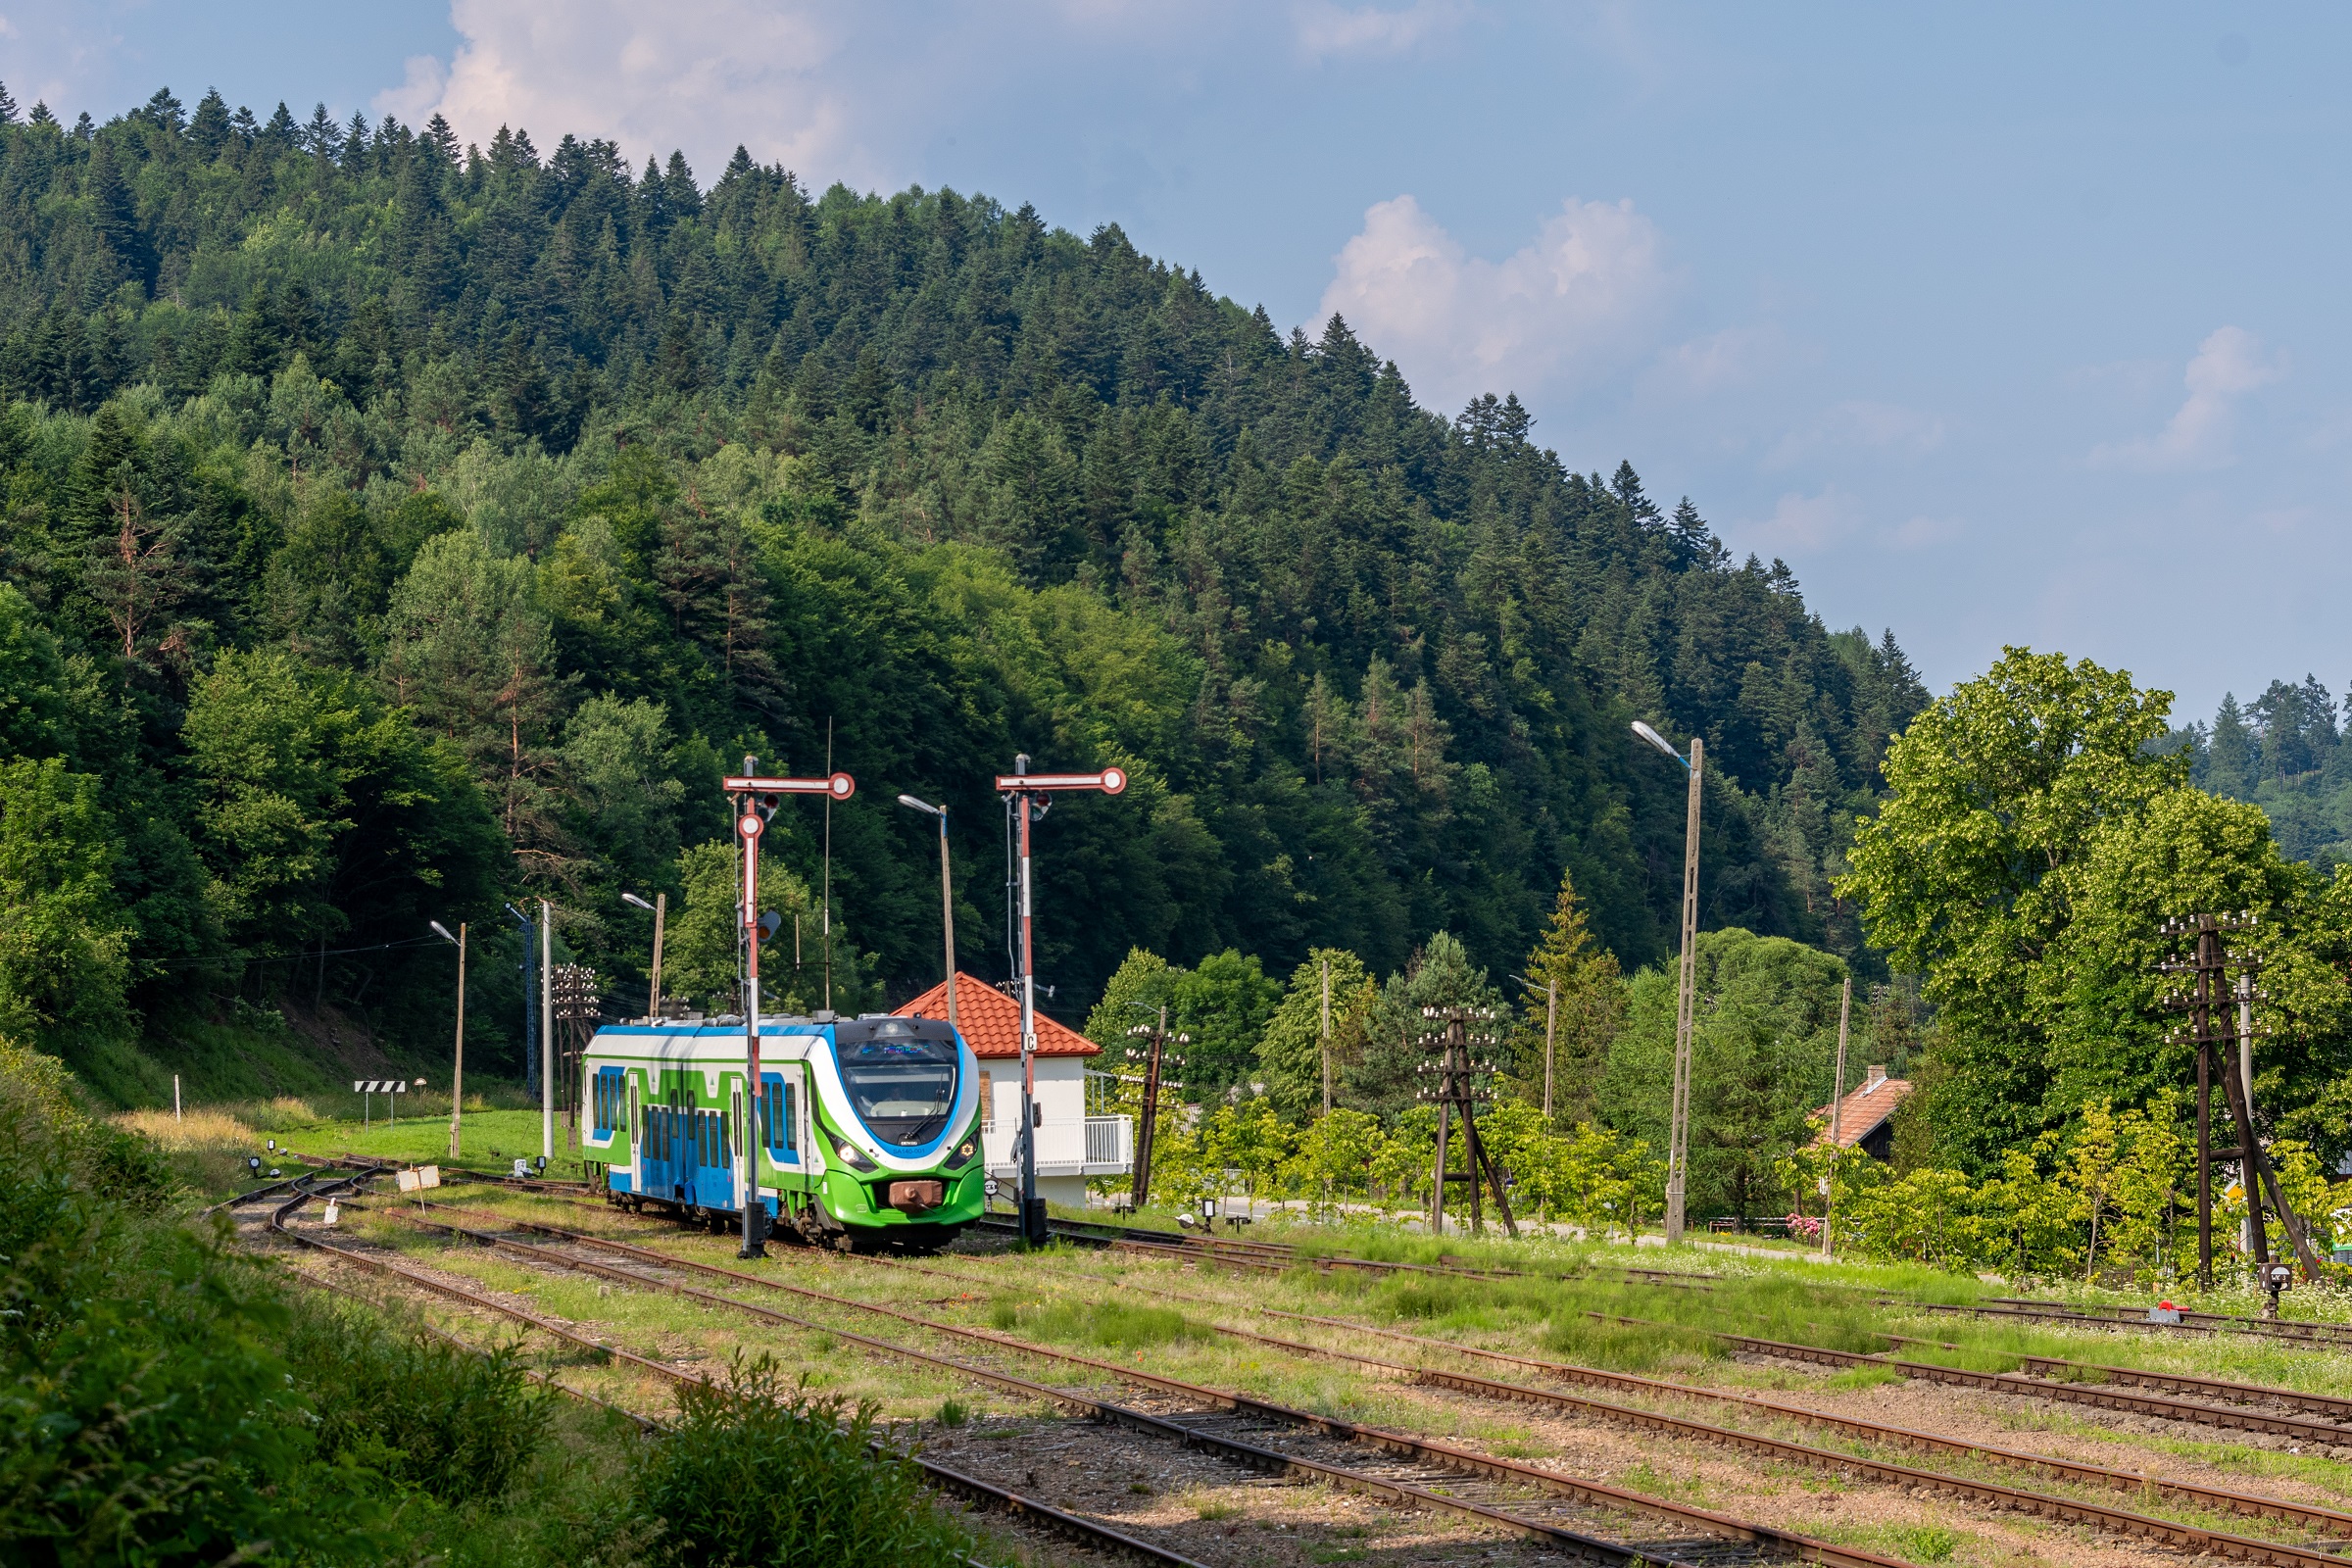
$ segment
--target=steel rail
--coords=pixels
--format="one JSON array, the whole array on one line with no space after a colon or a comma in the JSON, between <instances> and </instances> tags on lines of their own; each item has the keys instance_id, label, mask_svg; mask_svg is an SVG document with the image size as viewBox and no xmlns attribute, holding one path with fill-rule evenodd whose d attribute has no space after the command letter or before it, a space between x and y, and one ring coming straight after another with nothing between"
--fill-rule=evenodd
<instances>
[{"instance_id":1,"label":"steel rail","mask_svg":"<svg viewBox=\"0 0 2352 1568\"><path fill-rule=\"evenodd\" d=\"M932 1332L1064 1364L1246 1415L1504 1482L1537 1488L1589 1504L1642 1514L1758 1548L1769 1555L1846 1568L1896 1568L1891 1559L1684 1504L1678 1504L1395 1432L1360 1425L1044 1347L987 1330L944 1323L905 1311L539 1223L490 1215L476 1217L644 1259L655 1266L692 1271L891 1318ZM1627 1568L1675 1556L1669 1543L1630 1545L1455 1496L1171 1422L1125 1406L1092 1400L964 1363L859 1336L693 1288L604 1267L541 1248L386 1209L413 1224L441 1229L567 1267L806 1326L1080 1408L1262 1468L1462 1516Z\"/></svg>"},{"instance_id":2,"label":"steel rail","mask_svg":"<svg viewBox=\"0 0 2352 1568\"><path fill-rule=\"evenodd\" d=\"M2125 1393L2094 1383L1974 1371L1882 1355L1871 1355L1744 1336L1718 1330L1693 1329L1756 1354L1842 1368L1883 1367L1909 1379L2077 1404L2189 1423L2282 1436L2333 1446L2352 1444L2352 1427L2170 1398L2158 1395ZM1658 1327L1647 1320L1594 1311L1586 1314L1602 1320ZM2256 1385L2219 1385L2270 1394ZM2328 1401L2338 1407L2352 1401ZM2189 1379L2210 1385L2220 1381Z\"/></svg>"},{"instance_id":3,"label":"steel rail","mask_svg":"<svg viewBox=\"0 0 2352 1568\"><path fill-rule=\"evenodd\" d=\"M2252 1337L2333 1347L2352 1347L2352 1324L2291 1319L2269 1319L2183 1309L2181 1322L2151 1322L2119 1306L2110 1314L2008 1298L1995 1298L1973 1305L1920 1302L1903 1304L1909 1310L2000 1318L2047 1320L2075 1326L2132 1330L2163 1334L2215 1334L2239 1333Z\"/></svg>"},{"instance_id":4,"label":"steel rail","mask_svg":"<svg viewBox=\"0 0 2352 1568\"><path fill-rule=\"evenodd\" d=\"M270 1216L270 1227L274 1234L378 1274L521 1323L600 1357L619 1360L675 1383L710 1384L709 1379L585 1336L540 1315L358 1250L285 1229L282 1222L312 1195L305 1193ZM1132 1538L1110 1528L1012 1493L915 1454L906 1455L935 1484L979 1500L993 1503L1099 1549L1111 1549L1173 1568L1206 1568L1197 1561ZM918 1352L835 1328L790 1319L843 1339L894 1353L921 1356ZM1065 1404L1095 1404L1037 1385L1021 1384L1022 1391ZM1020 1381L926 1356L990 1381L1019 1385ZM628 1284L644 1285L643 1277L628 1277Z\"/></svg>"},{"instance_id":5,"label":"steel rail","mask_svg":"<svg viewBox=\"0 0 2352 1568\"><path fill-rule=\"evenodd\" d=\"M2161 1495L2239 1514L2302 1524L2352 1536L2352 1513L1983 1445L1764 1398L1477 1348L1343 1319L1254 1306L1263 1315L1390 1339L1442 1351L1500 1362L1591 1386L1759 1411L1872 1441L1988 1460L2073 1481ZM2148 1523L2170 1530L2172 1522L1936 1472L1927 1472L1552 1391L1347 1352L1209 1323L1218 1332L1282 1348L1405 1374L1410 1380L1500 1399L1553 1404L1649 1429L1739 1446L1825 1468L1865 1471L1899 1485L1934 1485L1943 1490L1975 1489L1976 1499L2143 1536ZM1128 1285L1147 1294L1224 1309L1232 1304L1177 1292ZM964 1277L926 1267L920 1271L961 1281Z\"/></svg>"}]
</instances>

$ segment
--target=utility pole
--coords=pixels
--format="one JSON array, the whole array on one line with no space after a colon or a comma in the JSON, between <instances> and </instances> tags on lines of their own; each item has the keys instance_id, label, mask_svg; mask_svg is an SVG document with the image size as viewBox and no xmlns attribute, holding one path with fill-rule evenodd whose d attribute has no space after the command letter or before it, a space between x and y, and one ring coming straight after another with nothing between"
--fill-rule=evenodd
<instances>
[{"instance_id":1,"label":"utility pole","mask_svg":"<svg viewBox=\"0 0 2352 1568\"><path fill-rule=\"evenodd\" d=\"M659 1022L664 1015L662 998L662 970L666 903L666 892L658 893L656 901L650 904L635 893L622 892L623 902L654 913L655 923L649 988L648 1022Z\"/></svg>"},{"instance_id":2,"label":"utility pole","mask_svg":"<svg viewBox=\"0 0 2352 1568\"><path fill-rule=\"evenodd\" d=\"M1557 979L1552 977L1546 984L1547 1004L1543 1109L1547 1129L1553 1115L1554 1064L1557 1013Z\"/></svg>"},{"instance_id":3,"label":"utility pole","mask_svg":"<svg viewBox=\"0 0 2352 1568\"><path fill-rule=\"evenodd\" d=\"M540 992L541 1090L543 1124L542 1162L552 1162L554 1114L554 1023L552 1000L552 933L551 905L542 899L539 904L540 967L539 972Z\"/></svg>"},{"instance_id":4,"label":"utility pole","mask_svg":"<svg viewBox=\"0 0 2352 1568\"><path fill-rule=\"evenodd\" d=\"M523 936L523 958L519 966L524 1002L523 1054L526 1073L526 1096L536 1095L539 1087L536 1070L537 1058L530 1046L538 1035L538 990L535 973L538 946L536 924L511 901L503 906Z\"/></svg>"},{"instance_id":5,"label":"utility pole","mask_svg":"<svg viewBox=\"0 0 2352 1568\"><path fill-rule=\"evenodd\" d=\"M458 965L456 1001L455 1051L452 1086L452 1103L450 1137L450 1156L453 1161L461 1157L461 1130L463 1056L465 1035L467 925L463 921L454 939L439 921L431 921L431 929L445 940L453 942L458 951Z\"/></svg>"},{"instance_id":6,"label":"utility pole","mask_svg":"<svg viewBox=\"0 0 2352 1568\"><path fill-rule=\"evenodd\" d=\"M2167 1005L2191 1015L2188 1032L2174 1031L2173 1040L2190 1040L2196 1048L2198 1072L2198 1184L2199 1284L2209 1288L2212 1282L2211 1171L2215 1159L2238 1161L2247 1201L2248 1231L2259 1280L2267 1277L2271 1256L2263 1214L2265 1195L2308 1279L2323 1277L2303 1226L2285 1202L2273 1164L2254 1135L2249 1088L2253 1001L2265 999L2250 983L2261 961L2250 953L2225 950L2224 934L2256 927L2259 916L2248 912L2227 917L2206 913L2168 919L2160 929L2164 937L2194 939L2191 959L2159 964L2161 971L2193 975L2189 993L2170 999ZM2210 1080L2220 1076L2239 1147L2219 1152L2210 1147ZM2234 1039L2240 1050L2240 1071L2233 1073L2222 1066L2221 1046ZM2229 1027L2230 968L2236 968L2237 1028Z\"/></svg>"},{"instance_id":7,"label":"utility pole","mask_svg":"<svg viewBox=\"0 0 2352 1568\"><path fill-rule=\"evenodd\" d=\"M1494 1062L1473 1060L1469 1053L1473 1044L1493 1048L1497 1042L1491 1028L1496 1014L1491 1007L1422 1007L1422 1015L1442 1027L1421 1037L1421 1045L1438 1049L1438 1060L1417 1069L1424 1074L1435 1072L1439 1084L1435 1091L1422 1091L1416 1098L1439 1105L1432 1201L1432 1235L1443 1237L1445 1186L1453 1177L1448 1174L1448 1113L1458 1114L1468 1170L1460 1179L1469 1182L1472 1231L1483 1231L1480 1198L1481 1176L1488 1182L1507 1232L1516 1240L1517 1232L1500 1172L1477 1133L1473 1106L1492 1098L1476 1088L1473 1074L1493 1075ZM1491 1026L1474 1036L1468 1029L1471 1022Z\"/></svg>"},{"instance_id":8,"label":"utility pole","mask_svg":"<svg viewBox=\"0 0 2352 1568\"><path fill-rule=\"evenodd\" d=\"M1157 1025L1136 1025L1127 1032L1132 1037L1146 1037L1150 1043L1143 1056L1146 1066L1142 1102L1142 1124L1138 1136L1131 1185L1131 1204L1140 1210L1149 1200L1152 1156L1154 1145L1159 1094L1163 1087L1183 1088L1182 1083L1162 1079L1163 1063L1171 1059L1180 1066L1185 1058L1180 1054L1171 1056L1163 1050L1170 1039L1180 1046L1191 1044L1191 1036L1181 1033L1170 1036L1167 1027L1167 1009L1164 1003L1157 1007ZM1126 1054L1131 1061L1138 1059L1137 1048L1129 1047ZM1131 1006L1150 1008L1139 1003L1130 1003Z\"/></svg>"},{"instance_id":9,"label":"utility pole","mask_svg":"<svg viewBox=\"0 0 2352 1568\"><path fill-rule=\"evenodd\" d=\"M1321 990L1320 1044L1323 1112L1327 1116L1333 1108L1333 1079L1331 1050L1331 1028L1330 1015L1331 994L1330 960L1327 956L1321 962Z\"/></svg>"},{"instance_id":10,"label":"utility pole","mask_svg":"<svg viewBox=\"0 0 2352 1568\"><path fill-rule=\"evenodd\" d=\"M744 945L744 1015L746 1061L743 1101L745 1112L741 1134L742 1230L739 1258L762 1258L768 1218L758 1186L757 1098L763 1088L760 1065L759 947L765 930L758 896L760 839L785 794L819 794L825 798L828 823L831 801L851 798L856 783L848 773L831 773L823 778L763 777L758 775L758 758L745 756L742 775L725 778L721 785L730 798L742 854L739 939Z\"/></svg>"},{"instance_id":11,"label":"utility pole","mask_svg":"<svg viewBox=\"0 0 2352 1568\"><path fill-rule=\"evenodd\" d=\"M1022 1234L1031 1246L1044 1246L1049 1238L1045 1200L1036 1194L1035 1136L1039 1114L1034 1096L1034 1054L1036 1047L1031 828L1051 806L1039 797L1055 792L1088 792L1117 795L1127 786L1125 770L1113 766L1092 774L1029 774L1027 754L1016 755L1013 773L996 776L995 784L1017 823L1018 888L1018 965L1020 985L1020 1050L1022 1076L1020 1146L1020 1201Z\"/></svg>"},{"instance_id":12,"label":"utility pole","mask_svg":"<svg viewBox=\"0 0 2352 1568\"><path fill-rule=\"evenodd\" d=\"M562 1064L568 1148L577 1154L584 1086L581 1073L586 1049L601 1018L600 980L594 968L575 964L556 966L553 976L553 1011L556 1021L564 1026L564 1047L558 1058Z\"/></svg>"},{"instance_id":13,"label":"utility pole","mask_svg":"<svg viewBox=\"0 0 2352 1568\"><path fill-rule=\"evenodd\" d=\"M1686 846L1678 991L1677 1039L1673 1082L1665 1228L1668 1245L1680 1243L1685 1231L1691 1041L1694 1001L1694 975L1703 740L1693 735L1687 759L1645 722L1635 720L1632 727L1637 735L1685 765L1688 775Z\"/></svg>"},{"instance_id":14,"label":"utility pole","mask_svg":"<svg viewBox=\"0 0 2352 1568\"><path fill-rule=\"evenodd\" d=\"M937 817L940 855L948 1019L953 1027L958 1023L954 920L948 827L948 808L944 806L933 806L907 793L897 796L900 805Z\"/></svg>"},{"instance_id":15,"label":"utility pole","mask_svg":"<svg viewBox=\"0 0 2352 1568\"><path fill-rule=\"evenodd\" d=\"M1838 1033L1835 1066L1829 1134L1830 1174L1823 1178L1822 1195L1824 1199L1821 1254L1826 1262L1833 1256L1832 1218L1834 1203L1834 1174L1839 1151L1843 1071L1846 1059L1851 995L1851 974L1842 982Z\"/></svg>"}]
</instances>

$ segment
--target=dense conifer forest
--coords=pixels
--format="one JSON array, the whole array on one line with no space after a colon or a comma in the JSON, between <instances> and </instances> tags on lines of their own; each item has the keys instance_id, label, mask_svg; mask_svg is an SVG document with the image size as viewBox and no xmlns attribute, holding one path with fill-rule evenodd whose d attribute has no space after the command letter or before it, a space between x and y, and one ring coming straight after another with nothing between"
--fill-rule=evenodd
<instances>
[{"instance_id":1,"label":"dense conifer forest","mask_svg":"<svg viewBox=\"0 0 2352 1568\"><path fill-rule=\"evenodd\" d=\"M553 900L564 948L601 967L616 1007L642 1007L651 924L619 893L671 894L673 990L719 995L734 961L710 905L725 876L719 775L737 760L858 777L848 806L788 805L771 837L788 922L770 963L804 1004L822 1000L828 881L834 1006L893 1001L937 976L940 924L933 824L893 803L903 790L951 806L964 965L1003 974L1003 813L989 783L1021 751L1054 767L1124 763L1137 781L1123 799L1063 801L1040 829L1041 976L1075 1021L1135 946L1188 964L1232 949L1284 975L1313 948L1346 948L1385 974L1442 930L1497 972L1530 952L1568 870L1598 939L1630 972L1671 947L1683 845L1680 771L1629 738L1630 718L1707 738L1710 781L1703 920L1861 954L1856 919L1829 891L1888 738L1926 700L1893 636L1825 628L1786 565L1729 555L1692 503L1653 499L1629 463L1545 432L1504 387L1448 416L1338 319L1291 332L1108 227L1074 236L1030 208L946 190L816 191L740 152L708 183L677 155L633 169L612 142L503 131L479 148L447 127L268 114L165 92L103 125L0 103L0 891L23 919L0 965L1 1027L67 1047L283 997L337 1004L390 1039L442 1037L449 962L425 922L475 925L480 1038L492 1063L515 995L507 900Z\"/></svg>"}]
</instances>

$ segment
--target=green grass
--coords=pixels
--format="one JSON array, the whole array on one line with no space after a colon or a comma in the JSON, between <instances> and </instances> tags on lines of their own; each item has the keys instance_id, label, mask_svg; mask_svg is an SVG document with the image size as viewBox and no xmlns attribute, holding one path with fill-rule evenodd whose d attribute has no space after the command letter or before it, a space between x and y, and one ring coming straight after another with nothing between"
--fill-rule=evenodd
<instances>
[{"instance_id":1,"label":"green grass","mask_svg":"<svg viewBox=\"0 0 2352 1568\"><path fill-rule=\"evenodd\" d=\"M1217 1338L1214 1330L1169 1308L1119 1301L1089 1301L1064 1298L1042 1306L1023 1307L1003 1299L991 1305L990 1323L1001 1330L1063 1344L1134 1350L1182 1342L1208 1342Z\"/></svg>"}]
</instances>

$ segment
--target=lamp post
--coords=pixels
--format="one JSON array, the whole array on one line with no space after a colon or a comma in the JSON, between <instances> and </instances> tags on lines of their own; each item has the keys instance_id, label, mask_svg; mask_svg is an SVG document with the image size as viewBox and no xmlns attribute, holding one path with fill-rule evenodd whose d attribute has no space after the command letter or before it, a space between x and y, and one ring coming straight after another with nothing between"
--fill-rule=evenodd
<instances>
[{"instance_id":1,"label":"lamp post","mask_svg":"<svg viewBox=\"0 0 2352 1568\"><path fill-rule=\"evenodd\" d=\"M1553 1114L1553 1096L1558 986L1556 978L1546 979L1544 989L1547 1001L1544 1083L1542 1109L1547 1126ZM1535 982L1524 976L1512 974L1512 978L1531 991L1536 990Z\"/></svg>"},{"instance_id":2,"label":"lamp post","mask_svg":"<svg viewBox=\"0 0 2352 1568\"><path fill-rule=\"evenodd\" d=\"M935 816L938 822L941 869L948 1020L953 1028L958 1024L955 945L947 807L936 807L908 794L901 794L896 798L902 806Z\"/></svg>"},{"instance_id":3,"label":"lamp post","mask_svg":"<svg viewBox=\"0 0 2352 1568\"><path fill-rule=\"evenodd\" d=\"M541 1090L543 1145L541 1157L543 1164L552 1161L555 1098L555 1073L552 941L552 907L547 900L539 900L539 1016L541 1054Z\"/></svg>"},{"instance_id":4,"label":"lamp post","mask_svg":"<svg viewBox=\"0 0 2352 1568\"><path fill-rule=\"evenodd\" d=\"M759 842L784 794L819 794L829 801L849 799L855 792L855 780L845 772L821 778L759 777L757 757L745 756L743 774L722 780L736 812L736 828L742 852L740 929L746 952L744 1012L746 1039L745 1114L742 1133L743 1227L739 1258L763 1257L766 1214L758 1191L757 1096L760 1093L759 944L764 928L758 903Z\"/></svg>"},{"instance_id":5,"label":"lamp post","mask_svg":"<svg viewBox=\"0 0 2352 1568\"><path fill-rule=\"evenodd\" d=\"M1034 1099L1035 997L1031 858L1031 826L1050 806L1039 797L1054 792L1088 792L1117 795L1127 786L1125 770L1111 766L1097 773L1029 774L1029 757L1016 755L1013 773L997 777L995 783L1018 823L1018 892L1020 1008L1020 1051L1022 1074L1020 1202L1023 1237L1033 1246L1043 1246L1049 1238L1044 1200L1037 1196L1034 1148L1037 1114Z\"/></svg>"},{"instance_id":6,"label":"lamp post","mask_svg":"<svg viewBox=\"0 0 2352 1568\"><path fill-rule=\"evenodd\" d=\"M1678 992L1677 1039L1673 1080L1668 1177L1666 1199L1666 1240L1670 1246L1683 1240L1688 1164L1689 1107L1694 992L1695 928L1697 912L1700 811L1703 741L1693 735L1687 759L1645 722L1637 720L1631 725L1636 735L1684 765L1688 775L1687 826Z\"/></svg>"},{"instance_id":7,"label":"lamp post","mask_svg":"<svg viewBox=\"0 0 2352 1568\"><path fill-rule=\"evenodd\" d=\"M657 1022L664 1015L661 988L666 902L666 892L658 893L656 901L650 904L634 893L624 892L620 895L624 903L655 914L655 924L649 986L649 1021Z\"/></svg>"},{"instance_id":8,"label":"lamp post","mask_svg":"<svg viewBox=\"0 0 2352 1568\"><path fill-rule=\"evenodd\" d=\"M463 921L455 938L444 925L437 920L429 922L432 930L444 940L452 943L458 949L458 969L456 999L455 1048L452 1087L452 1107L450 1133L450 1156L454 1162L461 1154L461 1126L463 1056L465 1030L465 1003L467 948L467 925Z\"/></svg>"},{"instance_id":9,"label":"lamp post","mask_svg":"<svg viewBox=\"0 0 2352 1568\"><path fill-rule=\"evenodd\" d=\"M524 951L520 971L522 976L525 1009L525 1030L522 1044L526 1074L526 1093L538 1086L532 1045L539 1033L539 988L537 984L538 949L538 925L512 902L503 906L522 934Z\"/></svg>"}]
</instances>

